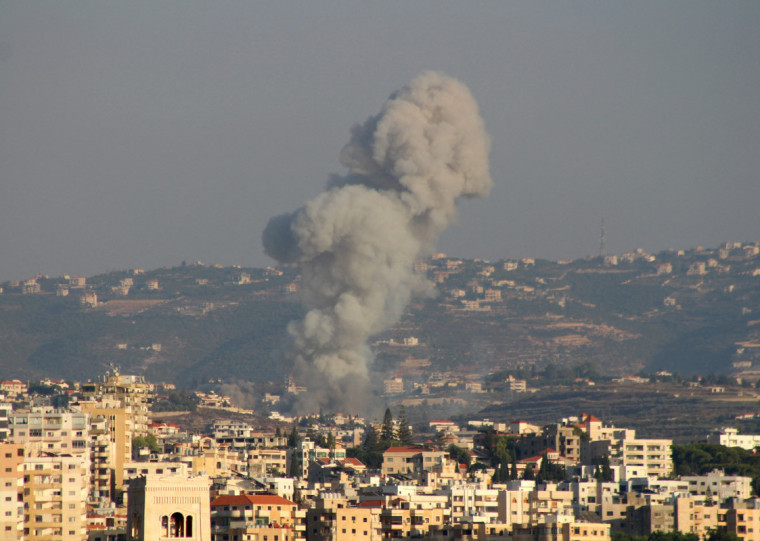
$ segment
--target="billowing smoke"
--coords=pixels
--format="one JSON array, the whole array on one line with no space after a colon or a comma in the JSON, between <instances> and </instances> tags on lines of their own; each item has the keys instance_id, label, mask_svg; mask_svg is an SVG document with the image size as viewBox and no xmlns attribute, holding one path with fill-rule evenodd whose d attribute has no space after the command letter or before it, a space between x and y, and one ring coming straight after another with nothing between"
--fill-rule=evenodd
<instances>
[{"instance_id":1,"label":"billowing smoke","mask_svg":"<svg viewBox=\"0 0 760 541\"><path fill-rule=\"evenodd\" d=\"M426 279L414 272L413 263L418 257L430 254L440 233L456 218L457 203L461 198L486 197L492 185L488 163L490 143L476 104L467 87L456 80L436 72L424 72L390 97L379 113L351 130L351 140L340 152L340 162L349 169L347 175L330 177L327 190L293 213L272 218L263 233L265 252L282 263L299 265L302 272L302 298L308 311L303 320L288 325L296 377L309 391L299 396L301 409L313 412L319 410L357 412L366 400L372 354L366 342L369 337L384 330L398 320L412 296L432 290Z\"/></svg>"}]
</instances>

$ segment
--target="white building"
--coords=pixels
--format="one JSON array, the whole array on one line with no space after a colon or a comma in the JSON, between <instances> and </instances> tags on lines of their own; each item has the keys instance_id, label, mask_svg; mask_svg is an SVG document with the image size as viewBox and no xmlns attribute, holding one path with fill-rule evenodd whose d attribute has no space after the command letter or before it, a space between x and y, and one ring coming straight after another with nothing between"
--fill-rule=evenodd
<instances>
[{"instance_id":1,"label":"white building","mask_svg":"<svg viewBox=\"0 0 760 541\"><path fill-rule=\"evenodd\" d=\"M760 435L746 434L739 434L737 428L725 427L717 431L715 431L707 436L707 442L713 444L719 444L728 447L740 447L747 450L753 450L760 445Z\"/></svg>"}]
</instances>

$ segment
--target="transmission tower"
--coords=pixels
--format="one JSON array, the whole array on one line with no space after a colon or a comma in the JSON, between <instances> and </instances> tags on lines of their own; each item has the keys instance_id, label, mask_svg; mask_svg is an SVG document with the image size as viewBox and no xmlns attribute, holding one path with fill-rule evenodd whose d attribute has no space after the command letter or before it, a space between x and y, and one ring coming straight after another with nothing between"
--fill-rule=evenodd
<instances>
[{"instance_id":1,"label":"transmission tower","mask_svg":"<svg viewBox=\"0 0 760 541\"><path fill-rule=\"evenodd\" d=\"M602 259L605 255L605 224L604 215L602 214L601 218L600 239L599 251L599 255Z\"/></svg>"}]
</instances>

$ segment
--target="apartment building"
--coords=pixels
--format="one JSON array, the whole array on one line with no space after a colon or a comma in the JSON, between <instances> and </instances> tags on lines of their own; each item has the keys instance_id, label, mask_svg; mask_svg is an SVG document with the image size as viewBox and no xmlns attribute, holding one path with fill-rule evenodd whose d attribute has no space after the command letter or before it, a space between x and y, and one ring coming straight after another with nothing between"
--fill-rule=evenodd
<instances>
[{"instance_id":1,"label":"apartment building","mask_svg":"<svg viewBox=\"0 0 760 541\"><path fill-rule=\"evenodd\" d=\"M23 539L24 514L23 495L24 463L24 445L8 443L0 443L0 539L10 541Z\"/></svg>"},{"instance_id":2,"label":"apartment building","mask_svg":"<svg viewBox=\"0 0 760 541\"><path fill-rule=\"evenodd\" d=\"M381 472L383 476L391 474L410 474L419 473L423 471L432 471L437 466L442 467L448 459L447 453L443 451L425 449L417 447L407 446L400 447L390 447L383 454L383 460Z\"/></svg>"},{"instance_id":3,"label":"apartment building","mask_svg":"<svg viewBox=\"0 0 760 541\"><path fill-rule=\"evenodd\" d=\"M112 472L114 481L112 499L126 489L124 478L124 464L132 461L132 439L139 434L135 430L132 406L124 407L121 400L111 397L97 397L97 398L77 403L72 407L89 415L91 419L103 419L107 422L108 439L112 447L107 452L114 460L108 465L101 461L100 469L107 469L107 472L98 473L104 478ZM103 429L102 423L97 426L99 431Z\"/></svg>"},{"instance_id":4,"label":"apartment building","mask_svg":"<svg viewBox=\"0 0 760 541\"><path fill-rule=\"evenodd\" d=\"M469 485L453 485L442 489L441 493L449 497L449 507L451 511L451 521L456 522L468 522L477 517L478 521L490 522L499 519L499 504L498 500L499 490L485 488Z\"/></svg>"},{"instance_id":5,"label":"apartment building","mask_svg":"<svg viewBox=\"0 0 760 541\"><path fill-rule=\"evenodd\" d=\"M750 497L752 489L752 478L744 476L734 475L727 475L721 470L716 469L704 475L698 476L682 476L680 481L688 483L688 492L694 496L702 496L703 499L709 497L716 503L721 503L731 498L738 498L743 500Z\"/></svg>"},{"instance_id":6,"label":"apartment building","mask_svg":"<svg viewBox=\"0 0 760 541\"><path fill-rule=\"evenodd\" d=\"M639 439L630 434L635 431L626 430L605 435L612 437L582 443L582 456L584 464L591 464L605 456L609 456L610 464L614 466L621 466L621 476L623 480L639 477L666 477L672 473L673 467L671 451L672 440L662 439Z\"/></svg>"},{"instance_id":7,"label":"apartment building","mask_svg":"<svg viewBox=\"0 0 760 541\"><path fill-rule=\"evenodd\" d=\"M447 506L431 506L419 501L408 501L403 498L396 498L385 504L380 513L381 534L383 538L413 538L426 536L431 531L451 522L451 509Z\"/></svg>"},{"instance_id":8,"label":"apartment building","mask_svg":"<svg viewBox=\"0 0 760 541\"><path fill-rule=\"evenodd\" d=\"M315 499L313 507L307 510L305 519L305 533L308 540L323 541L348 541L356 539L370 541L382 539L380 514L382 509L379 501L375 504L352 506L343 494L324 493Z\"/></svg>"},{"instance_id":9,"label":"apartment building","mask_svg":"<svg viewBox=\"0 0 760 541\"><path fill-rule=\"evenodd\" d=\"M150 422L149 415L149 402L152 395L153 386L145 381L144 376L128 375L121 375L118 369L112 367L112 373L106 376L102 382L82 384L82 393L86 398L96 399L100 397L116 399L120 402L122 407L131 411L134 436L147 436Z\"/></svg>"},{"instance_id":10,"label":"apartment building","mask_svg":"<svg viewBox=\"0 0 760 541\"><path fill-rule=\"evenodd\" d=\"M290 460L292 453L287 449L277 449L253 448L247 450L248 456L248 471L250 476L260 476L278 472L284 475L290 471Z\"/></svg>"},{"instance_id":11,"label":"apartment building","mask_svg":"<svg viewBox=\"0 0 760 541\"><path fill-rule=\"evenodd\" d=\"M719 519L719 515L720 507L713 505L706 505L703 498L693 497L680 497L675 499L675 518L674 529L683 533L692 533L697 535L701 539L709 535L710 531L715 530L720 526L726 526Z\"/></svg>"},{"instance_id":12,"label":"apartment building","mask_svg":"<svg viewBox=\"0 0 760 541\"><path fill-rule=\"evenodd\" d=\"M213 541L232 539L231 534L232 530L246 529L256 525L287 527L282 533L293 539L302 538L304 513L300 512L296 503L276 495L262 494L221 495L211 502L211 529Z\"/></svg>"},{"instance_id":13,"label":"apartment building","mask_svg":"<svg viewBox=\"0 0 760 541\"><path fill-rule=\"evenodd\" d=\"M48 408L35 408L30 411L18 411L11 414L10 423L11 434L9 439L13 443L24 444L27 454L54 453L64 453L79 456L89 464L90 458L88 418L86 414Z\"/></svg>"},{"instance_id":14,"label":"apartment building","mask_svg":"<svg viewBox=\"0 0 760 541\"><path fill-rule=\"evenodd\" d=\"M303 438L298 444L296 451L296 456L300 457L301 461L301 478L307 478L311 461L321 459L327 459L336 462L342 461L346 459L346 451L343 447L325 448L319 446L308 438Z\"/></svg>"},{"instance_id":15,"label":"apartment building","mask_svg":"<svg viewBox=\"0 0 760 541\"><path fill-rule=\"evenodd\" d=\"M86 505L88 489L89 464L83 463L81 457L62 455L26 456L24 464L24 540L29 541L78 540L83 541L87 539Z\"/></svg>"},{"instance_id":16,"label":"apartment building","mask_svg":"<svg viewBox=\"0 0 760 541\"><path fill-rule=\"evenodd\" d=\"M752 541L760 538L760 501L755 500L735 500L730 503L728 509L723 510L726 530L737 535L743 541Z\"/></svg>"}]
</instances>

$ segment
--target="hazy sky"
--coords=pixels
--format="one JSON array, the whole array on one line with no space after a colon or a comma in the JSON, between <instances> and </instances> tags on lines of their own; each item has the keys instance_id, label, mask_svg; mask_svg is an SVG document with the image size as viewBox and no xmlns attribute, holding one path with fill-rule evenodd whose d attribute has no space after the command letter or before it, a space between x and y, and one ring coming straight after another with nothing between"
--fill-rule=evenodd
<instances>
[{"instance_id":1,"label":"hazy sky","mask_svg":"<svg viewBox=\"0 0 760 541\"><path fill-rule=\"evenodd\" d=\"M466 83L477 100L492 140L491 170L495 185L489 199L463 202L460 224L444 233L439 248L454 256L496 259L507 257L574 258L599 252L600 215L605 215L607 252L714 246L725 240L760 240L760 1L454 2L208 2L204 1L118 2L34 2L5 0L0 5L0 281L23 279L37 273L91 275L116 269L178 265L181 261L262 266L274 264L263 252L260 234L271 216L296 209L323 189L330 173L345 173L337 158L352 125L376 113L388 95L422 70L440 70Z\"/></svg>"}]
</instances>

